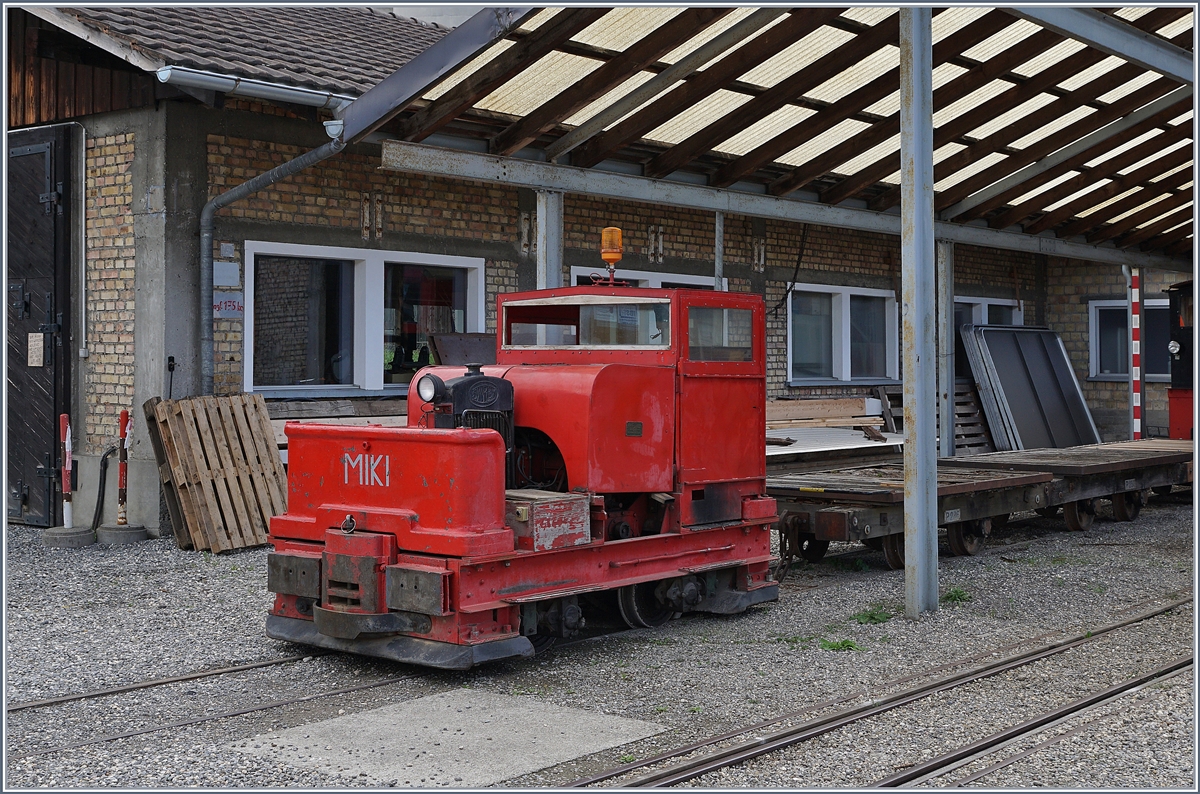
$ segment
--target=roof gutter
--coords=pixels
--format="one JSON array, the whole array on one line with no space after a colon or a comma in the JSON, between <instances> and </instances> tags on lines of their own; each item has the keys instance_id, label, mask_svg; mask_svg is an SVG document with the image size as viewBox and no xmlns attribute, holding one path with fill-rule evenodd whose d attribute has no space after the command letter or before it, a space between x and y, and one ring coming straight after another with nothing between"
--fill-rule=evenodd
<instances>
[{"instance_id":1,"label":"roof gutter","mask_svg":"<svg viewBox=\"0 0 1200 794\"><path fill-rule=\"evenodd\" d=\"M288 86L264 81L221 74L185 67L168 65L157 69L156 74L160 82L179 87L215 91L229 95L261 100L282 102L337 111L349 105L356 97L319 90Z\"/></svg>"}]
</instances>

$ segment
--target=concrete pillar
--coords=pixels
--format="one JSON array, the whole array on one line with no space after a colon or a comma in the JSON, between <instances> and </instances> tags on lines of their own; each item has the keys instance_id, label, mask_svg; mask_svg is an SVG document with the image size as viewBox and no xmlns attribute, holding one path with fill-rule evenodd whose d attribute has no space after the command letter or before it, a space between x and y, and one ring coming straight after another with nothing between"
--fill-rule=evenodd
<instances>
[{"instance_id":1,"label":"concrete pillar","mask_svg":"<svg viewBox=\"0 0 1200 794\"><path fill-rule=\"evenodd\" d=\"M955 455L954 377L956 331L954 320L954 259L954 245L952 241L938 240L936 246L938 296L938 359L939 407L939 456L948 457Z\"/></svg>"},{"instance_id":2,"label":"concrete pillar","mask_svg":"<svg viewBox=\"0 0 1200 794\"><path fill-rule=\"evenodd\" d=\"M536 238L537 242L537 289L545 289L563 286L563 193L554 191L538 190L537 197Z\"/></svg>"},{"instance_id":3,"label":"concrete pillar","mask_svg":"<svg viewBox=\"0 0 1200 794\"><path fill-rule=\"evenodd\" d=\"M723 267L724 249L724 213L717 211L715 215L714 250L714 289L717 291L724 291Z\"/></svg>"},{"instance_id":4,"label":"concrete pillar","mask_svg":"<svg viewBox=\"0 0 1200 794\"><path fill-rule=\"evenodd\" d=\"M938 608L937 562L937 532L934 325L934 303L935 299L932 134L932 55L931 8L901 8L900 12L901 200L902 319L905 441L904 446L905 602L909 618Z\"/></svg>"}]
</instances>

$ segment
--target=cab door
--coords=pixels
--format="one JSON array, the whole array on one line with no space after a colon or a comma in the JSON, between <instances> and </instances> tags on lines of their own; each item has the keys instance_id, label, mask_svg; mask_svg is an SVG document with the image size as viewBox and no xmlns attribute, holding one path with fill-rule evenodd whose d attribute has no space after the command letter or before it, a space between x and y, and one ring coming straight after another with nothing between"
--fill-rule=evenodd
<instances>
[{"instance_id":1,"label":"cab door","mask_svg":"<svg viewBox=\"0 0 1200 794\"><path fill-rule=\"evenodd\" d=\"M680 353L678 398L677 457L679 470L681 523L685 526L714 525L742 519L742 497L761 494L765 482L765 313L761 297L697 292L683 298L682 328L684 332Z\"/></svg>"}]
</instances>

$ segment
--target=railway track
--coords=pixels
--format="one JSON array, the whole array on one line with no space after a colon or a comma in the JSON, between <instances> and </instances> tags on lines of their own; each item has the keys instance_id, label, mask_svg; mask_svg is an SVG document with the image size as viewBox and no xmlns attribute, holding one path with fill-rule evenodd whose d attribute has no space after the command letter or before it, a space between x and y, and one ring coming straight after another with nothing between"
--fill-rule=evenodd
<instances>
[{"instance_id":1,"label":"railway track","mask_svg":"<svg viewBox=\"0 0 1200 794\"><path fill-rule=\"evenodd\" d=\"M850 706L803 722L724 746L719 746L743 736L863 697L866 693L856 693L785 714L744 728L736 729L636 762L620 766L573 782L569 787L584 787L653 767L659 767L638 777L622 780L619 785L624 788L653 788L670 786L795 745L845 726L876 716L945 691L1039 661L1091 642L1100 637L1162 614L1192 601L1191 595L1099 628L905 689L863 704ZM885 682L882 686L894 686L1012 648L1007 646L901 679ZM1175 662L1168 673L1191 664L1190 658ZM1053 717L1026 729L1026 734L1059 718ZM693 756L678 763L658 766L683 756ZM1106 692L1096 696L1110 697L1125 694ZM985 748L970 745L970 755ZM1046 638L1042 636L1016 644L1021 645ZM931 769L917 773L914 778L937 770ZM966 756L958 756L945 762L950 764ZM901 781L885 784L882 780L879 785L900 785ZM995 740L999 743L1012 738L1007 736ZM1140 685L1136 680L1129 688Z\"/></svg>"}]
</instances>

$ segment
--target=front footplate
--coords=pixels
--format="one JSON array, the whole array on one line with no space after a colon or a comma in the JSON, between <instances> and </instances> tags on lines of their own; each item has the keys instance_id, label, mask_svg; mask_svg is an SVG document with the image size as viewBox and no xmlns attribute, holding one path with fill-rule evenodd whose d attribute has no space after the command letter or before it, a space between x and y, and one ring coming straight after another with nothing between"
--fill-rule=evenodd
<instances>
[{"instance_id":1,"label":"front footplate","mask_svg":"<svg viewBox=\"0 0 1200 794\"><path fill-rule=\"evenodd\" d=\"M521 636L474 645L459 645L407 636L394 636L348 639L335 638L319 633L312 621L268 615L265 634L274 639L441 669L466 670L478 664L504 658L534 656L534 649L529 640Z\"/></svg>"}]
</instances>

